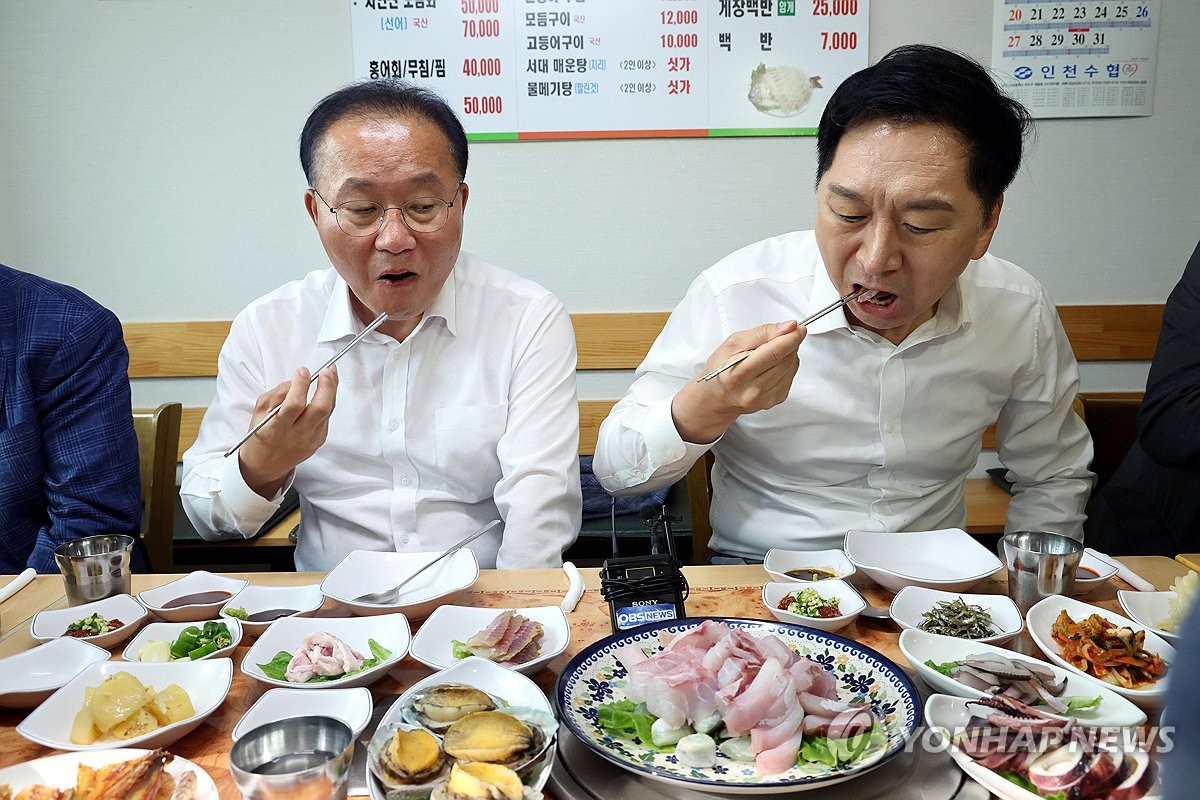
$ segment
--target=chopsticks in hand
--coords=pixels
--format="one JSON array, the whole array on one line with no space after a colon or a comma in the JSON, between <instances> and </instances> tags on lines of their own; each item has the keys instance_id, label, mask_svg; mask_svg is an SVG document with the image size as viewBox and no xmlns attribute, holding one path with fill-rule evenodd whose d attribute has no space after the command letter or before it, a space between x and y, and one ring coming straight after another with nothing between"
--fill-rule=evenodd
<instances>
[{"instance_id":1,"label":"chopsticks in hand","mask_svg":"<svg viewBox=\"0 0 1200 800\"><path fill-rule=\"evenodd\" d=\"M831 312L864 295L874 295L873 291L864 287L845 296L800 321L799 326L805 326ZM707 382L746 359L755 351L753 349L742 352L723 365L698 378L696 382Z\"/></svg>"},{"instance_id":2,"label":"chopsticks in hand","mask_svg":"<svg viewBox=\"0 0 1200 800\"><path fill-rule=\"evenodd\" d=\"M382 311L374 320L339 351L331 357L312 374L312 380L316 380L319 375L326 369L331 366L344 355L368 334L377 328L388 319L388 314ZM224 453L224 457L228 458L259 431L280 412L281 404L271 411L245 434L234 446Z\"/></svg>"}]
</instances>

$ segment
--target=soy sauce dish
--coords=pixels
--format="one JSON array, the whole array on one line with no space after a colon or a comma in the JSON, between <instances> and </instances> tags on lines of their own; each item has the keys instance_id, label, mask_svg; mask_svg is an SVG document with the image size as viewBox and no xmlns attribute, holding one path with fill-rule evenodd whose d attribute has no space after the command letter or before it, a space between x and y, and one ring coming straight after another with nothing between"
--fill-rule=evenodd
<instances>
[{"instance_id":1,"label":"soy sauce dish","mask_svg":"<svg viewBox=\"0 0 1200 800\"><path fill-rule=\"evenodd\" d=\"M157 588L138 592L137 599L163 620L171 622L184 622L215 619L219 609L248 585L248 581L235 579L201 570L197 571Z\"/></svg>"}]
</instances>

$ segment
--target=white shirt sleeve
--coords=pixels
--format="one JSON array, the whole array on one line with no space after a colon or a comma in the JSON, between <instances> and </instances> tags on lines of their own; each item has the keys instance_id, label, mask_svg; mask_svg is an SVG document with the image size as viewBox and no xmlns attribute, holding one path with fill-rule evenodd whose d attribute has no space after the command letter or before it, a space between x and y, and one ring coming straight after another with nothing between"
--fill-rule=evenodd
<instances>
[{"instance_id":1,"label":"white shirt sleeve","mask_svg":"<svg viewBox=\"0 0 1200 800\"><path fill-rule=\"evenodd\" d=\"M260 340L247 316L241 314L234 320L230 333L219 354L216 396L207 410L196 441L183 455L183 476L180 494L184 510L195 529L206 541L254 536L279 506L291 482L291 476L277 496L270 499L262 498L247 485L241 473L237 452L227 458L223 454L247 432L256 399L267 389L262 380L263 371L259 350L253 343Z\"/></svg>"},{"instance_id":2,"label":"white shirt sleeve","mask_svg":"<svg viewBox=\"0 0 1200 800\"><path fill-rule=\"evenodd\" d=\"M693 283L684 299L675 310L636 373L634 382L626 396L616 404L600 428L593 467L598 480L606 490L615 495L635 494L669 486L684 476L695 462L716 443L696 444L683 441L674 423L671 408L673 397L686 383L697 376L711 354L730 332L705 278L702 274Z\"/></svg>"}]
</instances>

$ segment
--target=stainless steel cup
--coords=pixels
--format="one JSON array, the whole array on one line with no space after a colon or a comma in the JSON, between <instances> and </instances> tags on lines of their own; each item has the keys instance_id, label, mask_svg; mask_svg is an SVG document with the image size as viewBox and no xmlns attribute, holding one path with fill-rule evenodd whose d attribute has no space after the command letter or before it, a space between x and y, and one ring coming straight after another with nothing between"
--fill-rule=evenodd
<instances>
[{"instance_id":1,"label":"stainless steel cup","mask_svg":"<svg viewBox=\"0 0 1200 800\"><path fill-rule=\"evenodd\" d=\"M347 797L347 782L354 746L352 731L344 722L330 717L304 716L271 722L248 731L234 744L230 752L231 771L242 797L248 800L343 800Z\"/></svg>"},{"instance_id":2,"label":"stainless steel cup","mask_svg":"<svg viewBox=\"0 0 1200 800\"><path fill-rule=\"evenodd\" d=\"M64 577L66 593L69 605L77 605L132 591L130 562L134 539L128 535L110 534L87 537L63 543L56 548L54 554L58 566Z\"/></svg>"},{"instance_id":3,"label":"stainless steel cup","mask_svg":"<svg viewBox=\"0 0 1200 800\"><path fill-rule=\"evenodd\" d=\"M1078 541L1061 534L1038 531L1021 531L1006 534L1002 540L1004 559L1007 565L1009 596L1023 613L1040 600L1051 595L1067 595L1073 589L1076 571L1083 553L1083 545Z\"/></svg>"}]
</instances>

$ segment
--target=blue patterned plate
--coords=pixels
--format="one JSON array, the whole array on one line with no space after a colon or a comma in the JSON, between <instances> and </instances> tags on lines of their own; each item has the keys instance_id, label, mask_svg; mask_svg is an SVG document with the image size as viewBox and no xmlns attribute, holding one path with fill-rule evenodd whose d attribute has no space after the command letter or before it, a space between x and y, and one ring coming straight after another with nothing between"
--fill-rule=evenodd
<instances>
[{"instance_id":1,"label":"blue patterned plate","mask_svg":"<svg viewBox=\"0 0 1200 800\"><path fill-rule=\"evenodd\" d=\"M738 762L719 756L714 767L698 769L678 763L674 753L654 750L633 739L614 738L597 725L597 706L623 699L627 672L613 651L631 642L651 652L662 650L662 643L701 624L705 618L691 618L651 624L605 638L576 655L564 669L555 688L560 720L590 749L615 764L645 777L684 787L723 793L762 794L818 788L846 780L879 766L898 752L915 730L920 712L918 694L899 666L876 651L845 638L796 625L755 620L712 618L757 636L776 635L793 650L812 659L837 676L842 700L861 698L868 700L877 720L882 720L887 734L887 746L857 762L836 768L819 765L796 766L782 774L766 776L758 774L753 763Z\"/></svg>"}]
</instances>

